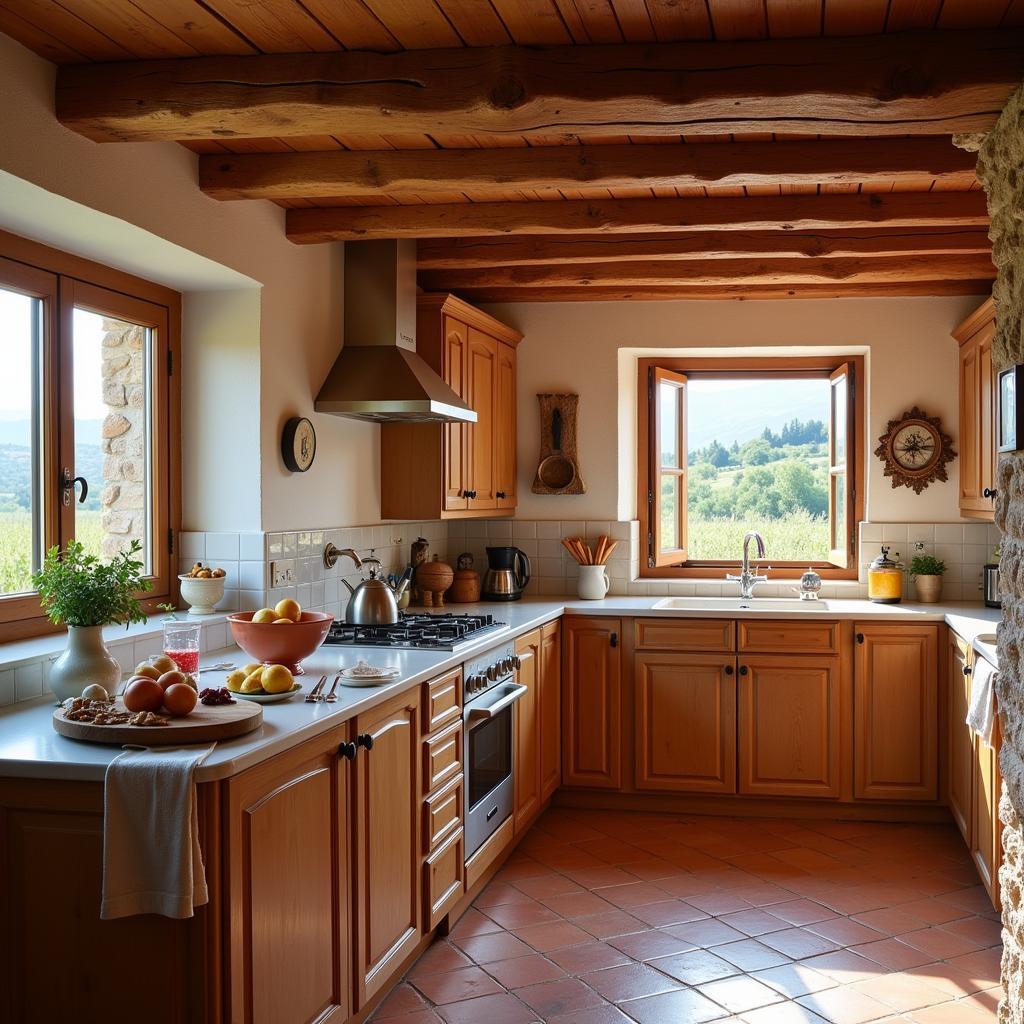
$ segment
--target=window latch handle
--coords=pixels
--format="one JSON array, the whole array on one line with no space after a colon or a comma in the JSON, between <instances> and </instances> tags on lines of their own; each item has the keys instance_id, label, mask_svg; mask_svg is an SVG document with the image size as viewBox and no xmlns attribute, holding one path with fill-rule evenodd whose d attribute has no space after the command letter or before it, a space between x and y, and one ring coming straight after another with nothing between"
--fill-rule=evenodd
<instances>
[{"instance_id":1,"label":"window latch handle","mask_svg":"<svg viewBox=\"0 0 1024 1024\"><path fill-rule=\"evenodd\" d=\"M78 499L80 503L85 503L88 496L88 480L82 476L72 477L71 471L68 467L64 467L61 478L62 503L65 508L71 507L75 486L81 484L81 492Z\"/></svg>"}]
</instances>

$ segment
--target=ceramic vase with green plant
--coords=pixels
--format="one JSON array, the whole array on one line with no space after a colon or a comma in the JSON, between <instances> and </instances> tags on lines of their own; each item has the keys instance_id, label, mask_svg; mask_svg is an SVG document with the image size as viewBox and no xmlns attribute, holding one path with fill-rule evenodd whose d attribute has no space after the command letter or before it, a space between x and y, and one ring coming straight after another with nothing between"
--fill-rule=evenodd
<instances>
[{"instance_id":1,"label":"ceramic vase with green plant","mask_svg":"<svg viewBox=\"0 0 1024 1024\"><path fill-rule=\"evenodd\" d=\"M150 583L144 576L144 565L136 557L141 551L141 544L135 540L129 549L106 562L86 552L81 543L71 540L64 551L55 546L47 552L42 568L31 577L43 608L53 623L66 626L68 631L67 647L50 669L49 687L60 700L80 695L85 686L96 683L115 693L121 678L121 667L103 644L102 629L105 625L141 622L147 618L135 595L150 589Z\"/></svg>"},{"instance_id":2,"label":"ceramic vase with green plant","mask_svg":"<svg viewBox=\"0 0 1024 1024\"><path fill-rule=\"evenodd\" d=\"M941 598L942 578L946 570L945 562L930 555L915 555L911 562L910 573L915 585L916 599L922 603L937 603Z\"/></svg>"}]
</instances>

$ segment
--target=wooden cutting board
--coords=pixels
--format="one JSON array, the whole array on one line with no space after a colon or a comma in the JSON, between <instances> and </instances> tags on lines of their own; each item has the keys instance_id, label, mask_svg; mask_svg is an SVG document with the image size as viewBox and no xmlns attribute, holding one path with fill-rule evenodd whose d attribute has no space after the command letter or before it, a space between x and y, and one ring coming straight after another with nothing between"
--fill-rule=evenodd
<instances>
[{"instance_id":1,"label":"wooden cutting board","mask_svg":"<svg viewBox=\"0 0 1024 1024\"><path fill-rule=\"evenodd\" d=\"M65 737L97 743L118 745L133 744L148 746L163 746L206 743L238 737L259 728L263 720L263 709L258 703L238 700L234 705L208 706L199 703L190 715L182 718L171 718L166 726L98 725L87 722L70 721L65 718L63 707L54 709L52 720L55 731ZM116 700L117 711L124 711L122 700Z\"/></svg>"}]
</instances>

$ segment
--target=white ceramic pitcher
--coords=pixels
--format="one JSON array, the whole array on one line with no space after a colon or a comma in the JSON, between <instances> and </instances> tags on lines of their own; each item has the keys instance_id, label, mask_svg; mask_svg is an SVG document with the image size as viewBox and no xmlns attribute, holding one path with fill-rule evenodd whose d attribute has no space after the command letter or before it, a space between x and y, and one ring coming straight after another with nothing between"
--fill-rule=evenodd
<instances>
[{"instance_id":1,"label":"white ceramic pitcher","mask_svg":"<svg viewBox=\"0 0 1024 1024\"><path fill-rule=\"evenodd\" d=\"M581 599L594 600L601 600L605 598L610 588L610 580L604 565L581 565L579 566L578 589L578 595Z\"/></svg>"}]
</instances>

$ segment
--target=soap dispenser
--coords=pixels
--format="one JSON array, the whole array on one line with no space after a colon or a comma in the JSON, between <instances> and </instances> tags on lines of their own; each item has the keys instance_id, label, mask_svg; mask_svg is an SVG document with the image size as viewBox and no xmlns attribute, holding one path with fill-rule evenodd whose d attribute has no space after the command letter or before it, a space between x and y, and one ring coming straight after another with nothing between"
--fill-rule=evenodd
<instances>
[{"instance_id":1,"label":"soap dispenser","mask_svg":"<svg viewBox=\"0 0 1024 1024\"><path fill-rule=\"evenodd\" d=\"M869 600L876 603L892 604L901 603L903 587L903 563L898 561L899 553L896 554L896 560L889 558L889 547L882 546L880 555L873 560L868 569L868 594Z\"/></svg>"}]
</instances>

